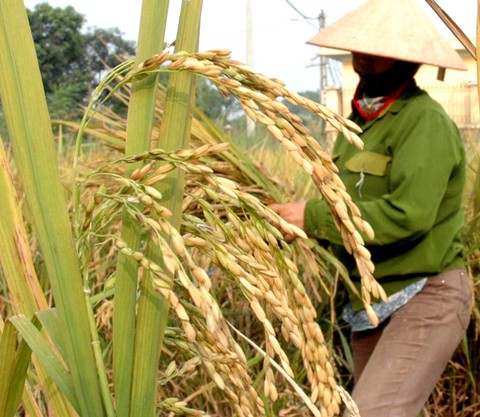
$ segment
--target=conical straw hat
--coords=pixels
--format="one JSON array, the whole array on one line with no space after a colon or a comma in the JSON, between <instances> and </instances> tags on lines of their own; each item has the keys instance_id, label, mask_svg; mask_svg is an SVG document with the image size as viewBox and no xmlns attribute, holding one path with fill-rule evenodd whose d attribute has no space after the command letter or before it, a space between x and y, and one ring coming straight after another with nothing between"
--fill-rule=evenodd
<instances>
[{"instance_id":1,"label":"conical straw hat","mask_svg":"<svg viewBox=\"0 0 480 417\"><path fill-rule=\"evenodd\" d=\"M462 70L467 69L460 56L447 42L436 27L414 0L369 0L337 21L323 29L307 42L308 44L337 49L374 55L446 68Z\"/></svg>"}]
</instances>

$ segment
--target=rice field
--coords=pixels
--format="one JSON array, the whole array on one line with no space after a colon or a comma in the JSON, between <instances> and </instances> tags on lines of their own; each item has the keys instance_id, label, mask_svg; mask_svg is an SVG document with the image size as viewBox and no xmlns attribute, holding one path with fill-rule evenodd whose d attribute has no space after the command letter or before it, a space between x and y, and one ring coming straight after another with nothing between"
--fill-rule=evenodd
<instances>
[{"instance_id":1,"label":"rice field","mask_svg":"<svg viewBox=\"0 0 480 417\"><path fill-rule=\"evenodd\" d=\"M18 0L0 4L0 62L2 66L0 89L12 142L0 146L0 188L3 198L0 208L1 328L0 352L5 359L0 378L0 415L5 416L85 416L92 417L176 415L207 416L335 416L351 405L348 395L352 362L348 346L348 330L337 317L350 281L343 267L330 253L267 208L269 202L320 195L332 206L332 215L363 272L365 308L369 309L370 296L382 296L382 289L372 277L373 265L358 231L373 233L342 186L328 152L280 99L300 105L346 134L347 138L361 148L356 126L315 102L288 90L283 84L230 59L229 50L196 51L201 1L184 2L175 50L164 51L161 36L167 18L164 2L144 1L138 56L112 70L97 88L82 121L52 121L49 117L23 4ZM478 403L477 310L468 335L442 378L424 413L433 416L473 416ZM237 98L246 114L268 133L262 146L245 150L241 137L230 136L194 108L193 93L197 76L205 77L223 93ZM475 137L470 139L470 182L464 198L468 219L465 235L474 283L478 283L478 161ZM113 113L108 104L112 96L128 105L127 118ZM156 83L161 72L171 75L164 89ZM285 232L300 237L292 245L283 240Z\"/></svg>"}]
</instances>

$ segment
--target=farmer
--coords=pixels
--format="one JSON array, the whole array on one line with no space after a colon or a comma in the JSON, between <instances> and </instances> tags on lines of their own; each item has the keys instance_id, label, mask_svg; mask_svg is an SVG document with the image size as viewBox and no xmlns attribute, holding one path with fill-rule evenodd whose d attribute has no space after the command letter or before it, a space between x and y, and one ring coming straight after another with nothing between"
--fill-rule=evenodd
<instances>
[{"instance_id":1,"label":"farmer","mask_svg":"<svg viewBox=\"0 0 480 417\"><path fill-rule=\"evenodd\" d=\"M359 81L352 103L351 119L362 129L363 151L352 145L340 135L334 145L333 157L348 192L375 233L374 240L365 239L375 265L374 275L389 296L386 302L376 300L374 305L380 324L375 328L367 318L361 302L353 293L342 315L351 325L351 341L355 367L353 396L362 417L415 417L421 410L466 331L471 314L471 287L462 253L461 229L463 225L462 198L465 179L465 153L459 131L441 106L415 84L414 76L421 64L437 66L442 74L445 68L465 69L463 62L413 0L370 0L316 35L307 43L352 52L354 69L359 76ZM359 287L360 275L355 263L340 244L341 238L325 201L316 199L305 202L293 202L271 205L272 209L289 222L304 229L309 236L327 242L348 268L351 278Z\"/></svg>"}]
</instances>

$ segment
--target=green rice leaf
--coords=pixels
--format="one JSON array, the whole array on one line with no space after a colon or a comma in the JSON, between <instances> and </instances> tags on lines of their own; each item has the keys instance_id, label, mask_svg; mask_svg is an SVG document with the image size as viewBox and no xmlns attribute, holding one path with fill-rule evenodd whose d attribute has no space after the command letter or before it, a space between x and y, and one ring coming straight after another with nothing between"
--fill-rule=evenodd
<instances>
[{"instance_id":1,"label":"green rice leaf","mask_svg":"<svg viewBox=\"0 0 480 417\"><path fill-rule=\"evenodd\" d=\"M4 417L14 416L20 402L25 383L26 374L31 356L31 351L28 346L24 342L20 342L17 347L17 333L11 322L6 322L0 342L0 355L3 364L0 373L0 415Z\"/></svg>"},{"instance_id":2,"label":"green rice leaf","mask_svg":"<svg viewBox=\"0 0 480 417\"><path fill-rule=\"evenodd\" d=\"M135 396L132 401L132 417L154 416L155 412L155 406L157 379L157 366L163 341L164 331L167 323L169 306L167 301L159 296L152 283L151 276L148 272L141 283L138 319L135 350L136 366L134 370ZM159 135L159 147L168 151L188 148L191 130L195 92L195 76L185 72L171 74L168 85L165 108ZM199 35L202 0L183 1L177 33L175 50L191 52L197 51ZM180 224L184 187L184 176L179 170L175 170L163 180L159 190L164 197L164 206L173 213L172 224L178 229ZM162 255L157 246L149 242L147 250L147 256L158 264L163 264Z\"/></svg>"},{"instance_id":3,"label":"green rice leaf","mask_svg":"<svg viewBox=\"0 0 480 417\"><path fill-rule=\"evenodd\" d=\"M53 344L58 351L63 360L67 357L67 353L65 347L64 329L61 324L56 307L36 313L36 316L47 333Z\"/></svg>"},{"instance_id":4,"label":"green rice leaf","mask_svg":"<svg viewBox=\"0 0 480 417\"><path fill-rule=\"evenodd\" d=\"M76 400L81 415L92 417L100 417L104 415L96 366L92 350L88 317L77 254L74 248L70 222L62 184L60 179L54 146L52 131L34 45L24 4L21 0L13 0L0 3L0 94L13 148L15 159L25 192L27 202L32 215L34 230L40 245L56 305L65 328L68 357L67 361L72 376Z\"/></svg>"},{"instance_id":5,"label":"green rice leaf","mask_svg":"<svg viewBox=\"0 0 480 417\"><path fill-rule=\"evenodd\" d=\"M118 417L128 417L134 412L146 417L151 416L146 409L150 410L156 399L143 396L143 390L136 388L135 384L145 385L145 381L138 381L133 377L135 340L136 331L137 271L138 267L136 261L124 255L120 255L117 264L113 327L114 336L113 361L114 385ZM149 149L157 89L157 74L150 74L149 76L133 84L131 98L129 106L127 128L126 156L134 155ZM161 52L164 47L164 40L169 1L143 0L137 54L135 62L136 66L153 55ZM140 227L126 214L123 219L122 232L122 238L131 248L136 249L140 243ZM129 164L126 170L128 176L139 164ZM157 367L157 363L150 363L149 366ZM131 406L131 401L135 402L136 406ZM144 357L141 362L146 361Z\"/></svg>"},{"instance_id":6,"label":"green rice leaf","mask_svg":"<svg viewBox=\"0 0 480 417\"><path fill-rule=\"evenodd\" d=\"M36 356L42 365L48 372L52 379L57 385L63 394L77 411L80 411L72 378L68 371L49 345L48 340L43 336L38 328L24 315L17 315L10 319L11 322Z\"/></svg>"},{"instance_id":7,"label":"green rice leaf","mask_svg":"<svg viewBox=\"0 0 480 417\"><path fill-rule=\"evenodd\" d=\"M7 285L12 308L15 314L24 314L31 318L36 311L46 309L48 305L36 274L28 239L10 171L7 157L2 143L0 140L0 195L2 195L2 204L0 204L0 249L0 260ZM38 383L41 388L50 407L56 415L66 416L71 415L72 410L65 398L60 395L56 386L52 384L47 374L34 358L34 363L38 377ZM31 415L34 416L34 401L30 392L26 392L24 396L24 404L27 408L27 402L31 403Z\"/></svg>"}]
</instances>

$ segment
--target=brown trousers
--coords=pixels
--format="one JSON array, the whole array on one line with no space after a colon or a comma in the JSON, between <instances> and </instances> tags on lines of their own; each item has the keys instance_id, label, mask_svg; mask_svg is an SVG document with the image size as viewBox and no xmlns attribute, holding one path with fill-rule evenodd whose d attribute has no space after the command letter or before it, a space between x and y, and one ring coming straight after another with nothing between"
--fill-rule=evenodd
<instances>
[{"instance_id":1,"label":"brown trousers","mask_svg":"<svg viewBox=\"0 0 480 417\"><path fill-rule=\"evenodd\" d=\"M391 318L376 329L352 333L352 346L355 370L355 384L352 396L359 409L361 417L415 417L422 409L462 338L469 323L472 305L470 280L465 270L453 270L429 278L423 289L412 299L393 314Z\"/></svg>"}]
</instances>

